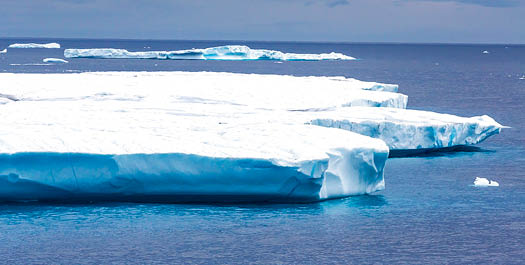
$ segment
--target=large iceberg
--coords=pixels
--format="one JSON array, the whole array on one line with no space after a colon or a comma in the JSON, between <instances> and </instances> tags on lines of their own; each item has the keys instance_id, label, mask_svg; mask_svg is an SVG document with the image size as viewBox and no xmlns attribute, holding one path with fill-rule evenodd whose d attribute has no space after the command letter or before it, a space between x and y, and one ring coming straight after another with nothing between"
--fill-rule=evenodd
<instances>
[{"instance_id":1,"label":"large iceberg","mask_svg":"<svg viewBox=\"0 0 525 265\"><path fill-rule=\"evenodd\" d=\"M251 49L250 47L241 45L228 45L226 46L213 47L202 49L177 50L173 51L139 51L133 52L123 49L105 48L83 49L66 49L63 55L67 58L90 58L113 59L160 59L164 60L168 59L173 60L271 60L294 61L308 61L331 60L354 60L355 58L339 53L331 52L332 53L312 54L286 53L279 51L263 49Z\"/></svg>"},{"instance_id":2,"label":"large iceberg","mask_svg":"<svg viewBox=\"0 0 525 265\"><path fill-rule=\"evenodd\" d=\"M8 46L8 48L59 48L61 47L60 44L56 43L47 43L43 44L33 43L16 43Z\"/></svg>"},{"instance_id":3,"label":"large iceberg","mask_svg":"<svg viewBox=\"0 0 525 265\"><path fill-rule=\"evenodd\" d=\"M73 74L0 74L0 200L60 200L67 199L90 200L163 200L174 201L217 200L312 201L373 192L384 188L383 169L390 150L438 148L476 143L499 131L503 127L487 116L464 118L451 115L405 109L407 97L396 92L398 86L338 77L309 77L199 72L106 72Z\"/></svg>"}]
</instances>

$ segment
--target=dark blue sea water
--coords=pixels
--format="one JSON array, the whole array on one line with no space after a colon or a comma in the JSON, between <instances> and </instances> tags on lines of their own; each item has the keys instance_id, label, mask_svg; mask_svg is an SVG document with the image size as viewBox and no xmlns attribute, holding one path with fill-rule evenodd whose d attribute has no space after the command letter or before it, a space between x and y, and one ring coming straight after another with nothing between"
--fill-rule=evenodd
<instances>
[{"instance_id":1,"label":"dark blue sea water","mask_svg":"<svg viewBox=\"0 0 525 265\"><path fill-rule=\"evenodd\" d=\"M114 203L108 204L51 204L25 203L0 205L0 264L103 264L134 263L153 264L180 263L203 264L361 264L376 263L427 264L524 264L525 258L525 80L519 78L525 75L525 46L507 45L445 45L305 43L186 41L37 39L0 39L0 50L15 42L60 42L64 48L125 48L131 50L171 50L233 44L301 53L341 52L361 59L356 61L291 62L277 63L270 61L187 61L71 59L68 65L10 65L39 63L46 57L62 57L63 49L9 49L7 54L0 55L0 72L34 72L38 73L92 71L216 71L305 75L342 75L359 79L400 84L400 92L409 95L409 108L437 111L467 116L487 114L511 128L481 144L482 152L437 153L430 156L388 159L386 171L386 190L375 194L308 204L273 205L155 204ZM478 188L471 186L475 177L484 177L498 181L501 187Z\"/></svg>"}]
</instances>

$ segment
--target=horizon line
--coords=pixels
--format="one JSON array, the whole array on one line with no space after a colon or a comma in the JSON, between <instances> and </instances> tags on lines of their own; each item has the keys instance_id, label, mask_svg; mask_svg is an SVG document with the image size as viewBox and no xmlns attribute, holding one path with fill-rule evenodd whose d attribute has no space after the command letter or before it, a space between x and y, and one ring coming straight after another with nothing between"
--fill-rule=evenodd
<instances>
[{"instance_id":1,"label":"horizon line","mask_svg":"<svg viewBox=\"0 0 525 265\"><path fill-rule=\"evenodd\" d=\"M69 40L113 40L136 41L168 41L209 42L213 41L224 42L260 42L264 43L268 42L289 43L301 43L346 44L377 44L400 45L404 44L425 45L502 45L523 46L525 43L508 43L502 42L498 43L490 42L418 42L380 41L326 41L316 40L318 41L310 40L246 40L224 39L173 39L151 38L104 38L79 37L81 38L73 37L14 37L0 36L0 40L3 39L46 39Z\"/></svg>"}]
</instances>

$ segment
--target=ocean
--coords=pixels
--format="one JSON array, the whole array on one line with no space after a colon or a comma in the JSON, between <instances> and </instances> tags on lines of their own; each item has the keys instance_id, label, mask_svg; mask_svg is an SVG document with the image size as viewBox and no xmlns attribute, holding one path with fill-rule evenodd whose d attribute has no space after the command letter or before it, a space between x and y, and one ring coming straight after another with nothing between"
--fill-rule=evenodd
<instances>
[{"instance_id":1,"label":"ocean","mask_svg":"<svg viewBox=\"0 0 525 265\"><path fill-rule=\"evenodd\" d=\"M449 113L462 116L489 115L508 128L479 145L480 149L468 152L443 152L405 158L392 158L387 161L385 172L386 190L372 194L306 204L179 204L125 203L60 204L56 203L0 203L0 262L6 264L106 264L129 263L152 264L349 264L525 264L525 49L525 45L415 44L256 42L230 41L106 40L70 39L0 39L0 51L12 43L59 42L62 49L8 49L8 54L0 54L0 72L21 73L70 73L90 71L205 71L278 74L305 76L345 76L362 80L399 84L399 91L409 96L408 108ZM226 61L91 59L70 59L68 64L45 65L41 60L50 56L63 59L63 48L122 48L130 50L173 50L210 47L230 44L299 53L339 52L360 59L353 61ZM483 188L471 186L477 176L499 181L500 186Z\"/></svg>"}]
</instances>

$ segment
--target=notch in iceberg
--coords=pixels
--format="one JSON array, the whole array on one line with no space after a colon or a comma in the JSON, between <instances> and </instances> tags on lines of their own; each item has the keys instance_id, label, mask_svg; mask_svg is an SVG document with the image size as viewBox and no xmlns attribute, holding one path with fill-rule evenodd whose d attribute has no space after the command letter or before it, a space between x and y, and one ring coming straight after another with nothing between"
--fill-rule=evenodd
<instances>
[{"instance_id":1,"label":"notch in iceberg","mask_svg":"<svg viewBox=\"0 0 525 265\"><path fill-rule=\"evenodd\" d=\"M332 53L310 54L286 53L279 51L263 49L251 49L250 47L242 45L226 45L228 46L209 47L211 48L168 51L139 51L133 52L123 49L104 48L86 49L66 49L63 55L67 58L88 58L111 59L146 59L179 60L269 60L292 61L309 61L332 60L355 60L355 58L340 53L330 52Z\"/></svg>"},{"instance_id":2,"label":"notch in iceberg","mask_svg":"<svg viewBox=\"0 0 525 265\"><path fill-rule=\"evenodd\" d=\"M56 43L47 43L43 44L33 43L16 43L8 46L8 48L59 48L61 47L60 44Z\"/></svg>"}]
</instances>

